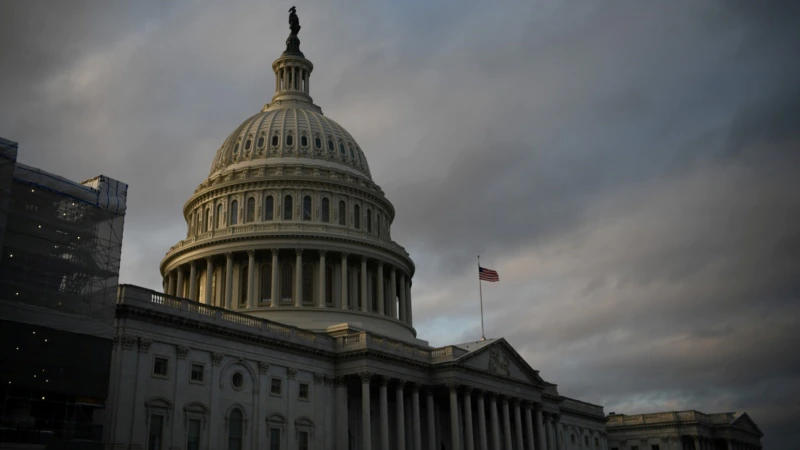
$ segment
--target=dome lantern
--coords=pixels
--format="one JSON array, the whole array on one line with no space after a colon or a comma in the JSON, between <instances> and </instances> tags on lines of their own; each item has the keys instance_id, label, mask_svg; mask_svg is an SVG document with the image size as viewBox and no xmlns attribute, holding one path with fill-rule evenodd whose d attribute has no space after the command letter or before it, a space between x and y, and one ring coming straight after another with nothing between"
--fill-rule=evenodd
<instances>
[{"instance_id":1,"label":"dome lantern","mask_svg":"<svg viewBox=\"0 0 800 450\"><path fill-rule=\"evenodd\" d=\"M313 70L313 65L300 50L300 41L297 35L300 29L299 20L296 13L296 7L289 9L290 14L289 21L291 33L286 41L286 49L278 59L273 62L272 67L275 74L275 93L270 103L264 107L264 112L272 106L285 105L287 100L291 103L308 103L316 109L309 94L309 81L310 75Z\"/></svg>"}]
</instances>

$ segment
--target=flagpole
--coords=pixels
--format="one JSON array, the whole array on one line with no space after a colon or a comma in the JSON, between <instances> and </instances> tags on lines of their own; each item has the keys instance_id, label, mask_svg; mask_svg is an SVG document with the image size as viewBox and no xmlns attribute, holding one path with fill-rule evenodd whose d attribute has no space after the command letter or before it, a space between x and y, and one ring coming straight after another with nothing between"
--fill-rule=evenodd
<instances>
[{"instance_id":1,"label":"flagpole","mask_svg":"<svg viewBox=\"0 0 800 450\"><path fill-rule=\"evenodd\" d=\"M478 261L479 273L479 288L480 302L481 324L481 342L486 340L485 336L484 323L483 311L482 294L482 284L480 276L480 255L477 256Z\"/></svg>"}]
</instances>

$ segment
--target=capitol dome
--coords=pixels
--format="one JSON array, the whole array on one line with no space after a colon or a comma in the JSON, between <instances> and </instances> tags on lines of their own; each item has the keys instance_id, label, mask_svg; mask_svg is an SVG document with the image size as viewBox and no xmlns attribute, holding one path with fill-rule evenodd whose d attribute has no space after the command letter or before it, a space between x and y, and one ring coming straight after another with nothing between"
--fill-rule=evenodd
<instances>
[{"instance_id":1,"label":"capitol dome","mask_svg":"<svg viewBox=\"0 0 800 450\"><path fill-rule=\"evenodd\" d=\"M395 210L378 185L373 182L364 151L343 127L323 114L310 95L309 83L313 65L299 49L299 40L294 33L287 40L287 50L271 65L275 75L275 95L259 112L249 117L226 138L215 154L208 178L199 185L182 210L187 224L187 236L170 249L161 264L165 293L315 331L334 331L343 327L361 329L405 340L414 340L410 288L415 266L406 251L390 237Z\"/></svg>"}]
</instances>

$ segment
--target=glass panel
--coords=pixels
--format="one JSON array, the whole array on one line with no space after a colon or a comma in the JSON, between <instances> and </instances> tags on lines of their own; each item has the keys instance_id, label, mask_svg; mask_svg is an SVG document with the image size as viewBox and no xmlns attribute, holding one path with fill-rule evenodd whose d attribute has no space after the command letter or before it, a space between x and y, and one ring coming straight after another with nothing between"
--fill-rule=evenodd
<instances>
[{"instance_id":1,"label":"glass panel","mask_svg":"<svg viewBox=\"0 0 800 450\"><path fill-rule=\"evenodd\" d=\"M255 200L252 196L247 200L246 213L246 222L253 222L255 219Z\"/></svg>"},{"instance_id":2,"label":"glass panel","mask_svg":"<svg viewBox=\"0 0 800 450\"><path fill-rule=\"evenodd\" d=\"M298 443L299 450L308 450L309 446L308 439L308 433L306 432L301 431L300 433L299 431L299 445Z\"/></svg>"},{"instance_id":3,"label":"glass panel","mask_svg":"<svg viewBox=\"0 0 800 450\"><path fill-rule=\"evenodd\" d=\"M329 203L330 203L328 198L324 198L322 199L321 210L321 216L322 222L327 223L329 222L330 216L330 210L329 212L330 207Z\"/></svg>"},{"instance_id":4,"label":"glass panel","mask_svg":"<svg viewBox=\"0 0 800 450\"><path fill-rule=\"evenodd\" d=\"M257 145L259 148L263 148L265 143L265 139L262 135L262 137L259 137L257 144Z\"/></svg>"},{"instance_id":5,"label":"glass panel","mask_svg":"<svg viewBox=\"0 0 800 450\"><path fill-rule=\"evenodd\" d=\"M356 229L360 229L361 216L360 213L360 206L358 205L354 205L354 226Z\"/></svg>"},{"instance_id":6,"label":"glass panel","mask_svg":"<svg viewBox=\"0 0 800 450\"><path fill-rule=\"evenodd\" d=\"M163 434L163 429L164 417L161 415L157 415L155 414L150 416L150 426L148 444L148 450L162 450Z\"/></svg>"},{"instance_id":7,"label":"glass panel","mask_svg":"<svg viewBox=\"0 0 800 450\"><path fill-rule=\"evenodd\" d=\"M217 229L223 228L224 224L223 205L221 204L217 206Z\"/></svg>"},{"instance_id":8,"label":"glass panel","mask_svg":"<svg viewBox=\"0 0 800 450\"><path fill-rule=\"evenodd\" d=\"M242 450L243 424L243 419L241 411L236 409L231 412L229 420L228 446L228 450Z\"/></svg>"},{"instance_id":9,"label":"glass panel","mask_svg":"<svg viewBox=\"0 0 800 450\"><path fill-rule=\"evenodd\" d=\"M264 213L264 220L269 221L273 220L274 216L274 199L272 195L268 195L265 200Z\"/></svg>"},{"instance_id":10,"label":"glass panel","mask_svg":"<svg viewBox=\"0 0 800 450\"><path fill-rule=\"evenodd\" d=\"M310 196L304 196L303 201L303 220L306 221L310 221L312 218L312 200Z\"/></svg>"},{"instance_id":11,"label":"glass panel","mask_svg":"<svg viewBox=\"0 0 800 450\"><path fill-rule=\"evenodd\" d=\"M344 201L340 201L339 204L339 225L346 225L346 220L347 216L346 211L346 205Z\"/></svg>"},{"instance_id":12,"label":"glass panel","mask_svg":"<svg viewBox=\"0 0 800 450\"><path fill-rule=\"evenodd\" d=\"M318 137L316 137L315 140L315 146L317 149L321 149L322 145L321 139Z\"/></svg>"},{"instance_id":13,"label":"glass panel","mask_svg":"<svg viewBox=\"0 0 800 450\"><path fill-rule=\"evenodd\" d=\"M202 382L204 377L204 366L200 364L192 364L191 371L191 380L194 381Z\"/></svg>"},{"instance_id":14,"label":"glass panel","mask_svg":"<svg viewBox=\"0 0 800 450\"><path fill-rule=\"evenodd\" d=\"M231 204L230 218L229 223L232 225L236 225L238 222L238 201L234 200Z\"/></svg>"},{"instance_id":15,"label":"glass panel","mask_svg":"<svg viewBox=\"0 0 800 450\"><path fill-rule=\"evenodd\" d=\"M284 199L284 207L283 220L292 220L292 211L293 207L292 200L293 200L291 195L286 195Z\"/></svg>"},{"instance_id":16,"label":"glass panel","mask_svg":"<svg viewBox=\"0 0 800 450\"><path fill-rule=\"evenodd\" d=\"M270 437L269 442L270 450L280 450L281 430L278 428L271 428L270 433Z\"/></svg>"},{"instance_id":17,"label":"glass panel","mask_svg":"<svg viewBox=\"0 0 800 450\"><path fill-rule=\"evenodd\" d=\"M190 419L188 425L187 450L199 450L200 446L200 436L201 424L200 420L194 419Z\"/></svg>"},{"instance_id":18,"label":"glass panel","mask_svg":"<svg viewBox=\"0 0 800 450\"><path fill-rule=\"evenodd\" d=\"M279 138L278 135L273 135L271 145L274 147L278 146L279 142Z\"/></svg>"},{"instance_id":19,"label":"glass panel","mask_svg":"<svg viewBox=\"0 0 800 450\"><path fill-rule=\"evenodd\" d=\"M367 231L370 233L372 233L372 217L371 210L369 209L367 209L366 215L367 227Z\"/></svg>"},{"instance_id":20,"label":"glass panel","mask_svg":"<svg viewBox=\"0 0 800 450\"><path fill-rule=\"evenodd\" d=\"M286 145L289 147L293 146L293 136L290 134L289 133L286 137Z\"/></svg>"}]
</instances>

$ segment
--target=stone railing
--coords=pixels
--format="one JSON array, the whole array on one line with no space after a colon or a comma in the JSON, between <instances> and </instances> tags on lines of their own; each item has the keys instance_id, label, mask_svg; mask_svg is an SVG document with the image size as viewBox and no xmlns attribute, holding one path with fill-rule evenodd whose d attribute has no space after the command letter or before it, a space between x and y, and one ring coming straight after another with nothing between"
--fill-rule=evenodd
<instances>
[{"instance_id":1,"label":"stone railing","mask_svg":"<svg viewBox=\"0 0 800 450\"><path fill-rule=\"evenodd\" d=\"M604 417L603 407L584 402L569 398L564 398L563 402L560 404L561 408L583 413L597 416Z\"/></svg>"},{"instance_id":2,"label":"stone railing","mask_svg":"<svg viewBox=\"0 0 800 450\"><path fill-rule=\"evenodd\" d=\"M135 286L122 284L118 287L117 304L135 306L144 308L162 310L167 313L212 323L216 326L234 328L247 332L306 346L311 346L323 350L333 351L335 347L335 340L329 336L236 312L196 302L186 299L172 296Z\"/></svg>"},{"instance_id":3,"label":"stone railing","mask_svg":"<svg viewBox=\"0 0 800 450\"><path fill-rule=\"evenodd\" d=\"M360 332L336 337L336 350L341 351L366 350L369 349L389 353L419 361L429 363L442 358L433 357L434 353L438 354L444 351L446 351L447 347L440 349L432 349L428 347L416 345L387 337L366 332Z\"/></svg>"},{"instance_id":4,"label":"stone railing","mask_svg":"<svg viewBox=\"0 0 800 450\"><path fill-rule=\"evenodd\" d=\"M703 424L710 424L713 422L707 415L693 410L688 411L668 412L650 414L628 415L621 414L617 415L609 416L606 425L611 426L650 425L649 424L689 422L697 422Z\"/></svg>"}]
</instances>

